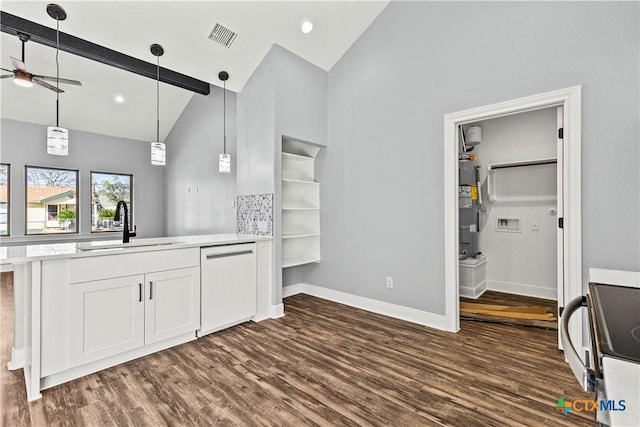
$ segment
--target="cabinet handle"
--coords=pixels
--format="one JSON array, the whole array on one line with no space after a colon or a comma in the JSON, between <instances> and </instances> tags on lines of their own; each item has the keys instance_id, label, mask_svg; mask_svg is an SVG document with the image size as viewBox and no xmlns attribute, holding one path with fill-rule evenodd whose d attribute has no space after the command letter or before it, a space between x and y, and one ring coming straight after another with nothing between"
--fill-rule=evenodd
<instances>
[{"instance_id":1,"label":"cabinet handle","mask_svg":"<svg viewBox=\"0 0 640 427\"><path fill-rule=\"evenodd\" d=\"M211 259L227 257L242 255L248 254L252 254L254 250L247 250L245 251L233 252L229 253L217 254L209 254L205 256L207 260Z\"/></svg>"},{"instance_id":2,"label":"cabinet handle","mask_svg":"<svg viewBox=\"0 0 640 427\"><path fill-rule=\"evenodd\" d=\"M142 283L139 283L139 302L142 302Z\"/></svg>"},{"instance_id":3,"label":"cabinet handle","mask_svg":"<svg viewBox=\"0 0 640 427\"><path fill-rule=\"evenodd\" d=\"M149 299L151 300L153 297L153 282L149 281L151 282L149 282L150 286Z\"/></svg>"}]
</instances>

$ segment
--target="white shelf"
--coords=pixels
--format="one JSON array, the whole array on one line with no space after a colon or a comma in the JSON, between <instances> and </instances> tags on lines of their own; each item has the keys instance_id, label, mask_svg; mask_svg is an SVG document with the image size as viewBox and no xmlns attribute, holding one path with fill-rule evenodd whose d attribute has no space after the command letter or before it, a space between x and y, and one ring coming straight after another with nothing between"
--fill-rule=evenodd
<instances>
[{"instance_id":1,"label":"white shelf","mask_svg":"<svg viewBox=\"0 0 640 427\"><path fill-rule=\"evenodd\" d=\"M282 263L282 267L285 268L312 263L317 263L321 261L321 257L309 257L302 256L298 257L286 259L283 259Z\"/></svg>"},{"instance_id":2,"label":"white shelf","mask_svg":"<svg viewBox=\"0 0 640 427\"><path fill-rule=\"evenodd\" d=\"M287 159L293 161L308 162L306 161L312 162L314 161L314 157L284 152L282 153L283 159Z\"/></svg>"},{"instance_id":3,"label":"white shelf","mask_svg":"<svg viewBox=\"0 0 640 427\"><path fill-rule=\"evenodd\" d=\"M297 139L283 136L282 143L282 152L285 153L297 155L303 157L308 157L315 158L320 151L321 147L317 145L308 143Z\"/></svg>"},{"instance_id":4,"label":"white shelf","mask_svg":"<svg viewBox=\"0 0 640 427\"><path fill-rule=\"evenodd\" d=\"M315 158L298 154L283 152L282 155L282 177L283 181L292 181L313 182L314 176Z\"/></svg>"},{"instance_id":5,"label":"white shelf","mask_svg":"<svg viewBox=\"0 0 640 427\"><path fill-rule=\"evenodd\" d=\"M315 185L319 185L319 183L314 181L303 180L293 179L284 179L283 177L282 181L285 183L301 184L306 185L310 185L308 184Z\"/></svg>"},{"instance_id":6,"label":"white shelf","mask_svg":"<svg viewBox=\"0 0 640 427\"><path fill-rule=\"evenodd\" d=\"M320 261L320 184L314 180L315 166L315 158L319 151L320 147L283 137L282 154L282 241L282 267L286 268Z\"/></svg>"},{"instance_id":7,"label":"white shelf","mask_svg":"<svg viewBox=\"0 0 640 427\"><path fill-rule=\"evenodd\" d=\"M284 206L283 205L282 210L291 210L296 211L294 210L305 211L312 211L321 209L318 207L312 207L294 206Z\"/></svg>"},{"instance_id":8,"label":"white shelf","mask_svg":"<svg viewBox=\"0 0 640 427\"><path fill-rule=\"evenodd\" d=\"M506 168L527 166L531 166L557 163L557 158L545 158L541 159L527 160L520 161L508 162L489 164L488 163L487 167L489 171L497 169Z\"/></svg>"},{"instance_id":9,"label":"white shelf","mask_svg":"<svg viewBox=\"0 0 640 427\"><path fill-rule=\"evenodd\" d=\"M282 238L283 239L294 239L303 238L314 237L318 237L321 235L317 233L283 233Z\"/></svg>"},{"instance_id":10,"label":"white shelf","mask_svg":"<svg viewBox=\"0 0 640 427\"><path fill-rule=\"evenodd\" d=\"M498 197L496 193L496 184L495 180L497 179L495 175L498 170L503 169L522 167L537 166L542 165L557 164L557 158L554 157L550 158L534 159L509 162L495 163L487 165L487 191L489 202L498 202ZM508 198L501 197L500 202L515 201L536 201L532 198L513 198L509 201ZM547 197L543 197L541 201L546 201Z\"/></svg>"}]
</instances>

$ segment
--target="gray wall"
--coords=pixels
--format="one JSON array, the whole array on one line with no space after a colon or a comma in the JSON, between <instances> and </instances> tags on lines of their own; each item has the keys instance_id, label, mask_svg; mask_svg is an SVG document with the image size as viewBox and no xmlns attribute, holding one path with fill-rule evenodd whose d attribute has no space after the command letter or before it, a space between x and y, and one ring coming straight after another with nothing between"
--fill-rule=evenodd
<instances>
[{"instance_id":1,"label":"gray wall","mask_svg":"<svg viewBox=\"0 0 640 427\"><path fill-rule=\"evenodd\" d=\"M478 237L480 251L487 256L486 271L487 289L553 299L557 299L557 214L549 215L549 208L557 208L557 168L555 164L501 169L492 172L492 191L499 199L494 203L489 202L486 191L487 164L555 158L557 154L557 107L553 107L492 119L476 123L482 130L482 141L472 152L478 156L477 165L481 165L481 179L484 183L483 203L490 209L487 215L481 215L480 231ZM496 221L500 218L520 217L521 232L515 233L497 231ZM538 230L532 230L532 221L538 221Z\"/></svg>"},{"instance_id":2,"label":"gray wall","mask_svg":"<svg viewBox=\"0 0 640 427\"><path fill-rule=\"evenodd\" d=\"M126 139L79 131L69 130L69 155L64 157L45 154L47 126L5 119L1 120L0 162L11 164L11 240L24 236L24 212L25 208L24 165L74 169L79 169L80 225L80 234L91 234L90 171L122 173L134 175L134 223L137 227L138 237L154 237L163 235L163 167L151 166L149 142ZM101 233L90 236L29 236L29 242L44 241L49 242L69 237L75 239L83 237L103 238L116 237L116 233Z\"/></svg>"},{"instance_id":3,"label":"gray wall","mask_svg":"<svg viewBox=\"0 0 640 427\"><path fill-rule=\"evenodd\" d=\"M279 46L275 45L270 52L276 65L276 108L277 132L279 136L283 135L321 145L326 145L327 135L327 72Z\"/></svg>"},{"instance_id":4,"label":"gray wall","mask_svg":"<svg viewBox=\"0 0 640 427\"><path fill-rule=\"evenodd\" d=\"M165 231L168 236L236 232L236 220L235 209L232 205L236 195L236 172L238 168L238 160L236 146L236 94L228 90L226 96L226 117L227 151L231 156L231 174L218 173L218 155L223 152L223 89L212 85L210 94L206 96L195 94L165 140L167 147L167 164L165 168L165 195L164 218Z\"/></svg>"},{"instance_id":5,"label":"gray wall","mask_svg":"<svg viewBox=\"0 0 640 427\"><path fill-rule=\"evenodd\" d=\"M327 95L327 73L278 45L273 45L246 85L238 95L238 155L243 163L239 165L237 187L239 195L274 193L275 254L274 261L274 279L279 285L282 281L282 270L275 267L281 265L281 217L280 213L281 145L283 135L321 145L326 145L327 125L326 99ZM276 293L272 300L277 304L281 299L281 286L276 286Z\"/></svg>"},{"instance_id":6,"label":"gray wall","mask_svg":"<svg viewBox=\"0 0 640 427\"><path fill-rule=\"evenodd\" d=\"M327 96L327 73L296 55L275 44L269 51L244 87L238 94L238 155L242 160L238 167L237 189L239 195L273 193L279 185L280 147L282 134L287 136L326 146L327 124L326 100Z\"/></svg>"},{"instance_id":7,"label":"gray wall","mask_svg":"<svg viewBox=\"0 0 640 427\"><path fill-rule=\"evenodd\" d=\"M237 95L238 135L238 156L243 160L238 163L237 182L237 189L238 195L273 193L275 188L276 124L276 85L273 47L267 54L244 87Z\"/></svg>"},{"instance_id":8,"label":"gray wall","mask_svg":"<svg viewBox=\"0 0 640 427\"><path fill-rule=\"evenodd\" d=\"M588 267L640 270L638 219L640 215L639 136L638 122L639 110L639 3L630 2L391 2L367 31L328 73L328 147L319 179L322 183L321 212L323 262L305 269L300 281L444 315L443 156L443 114L576 85L583 85L582 150L583 263L585 274ZM385 288L386 275L395 276L395 289Z\"/></svg>"}]
</instances>

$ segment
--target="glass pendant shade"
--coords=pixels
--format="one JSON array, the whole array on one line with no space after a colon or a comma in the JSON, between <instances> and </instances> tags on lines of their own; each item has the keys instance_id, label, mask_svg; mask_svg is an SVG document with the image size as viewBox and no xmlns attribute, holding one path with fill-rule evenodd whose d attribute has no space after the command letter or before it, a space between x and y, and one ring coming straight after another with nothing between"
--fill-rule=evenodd
<instances>
[{"instance_id":1,"label":"glass pendant shade","mask_svg":"<svg viewBox=\"0 0 640 427\"><path fill-rule=\"evenodd\" d=\"M231 158L230 154L219 154L219 172L222 173L230 173L231 171Z\"/></svg>"},{"instance_id":2,"label":"glass pendant shade","mask_svg":"<svg viewBox=\"0 0 640 427\"><path fill-rule=\"evenodd\" d=\"M51 155L64 156L68 156L68 130L64 128L58 127L47 127L47 153Z\"/></svg>"},{"instance_id":3,"label":"glass pendant shade","mask_svg":"<svg viewBox=\"0 0 640 427\"><path fill-rule=\"evenodd\" d=\"M166 151L165 144L160 142L151 142L151 165L157 165L162 166L166 165Z\"/></svg>"}]
</instances>

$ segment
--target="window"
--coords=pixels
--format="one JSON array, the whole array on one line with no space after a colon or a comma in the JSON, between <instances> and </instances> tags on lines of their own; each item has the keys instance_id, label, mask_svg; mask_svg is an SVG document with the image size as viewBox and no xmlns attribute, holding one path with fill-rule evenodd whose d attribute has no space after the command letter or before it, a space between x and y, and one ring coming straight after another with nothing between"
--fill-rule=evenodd
<instances>
[{"instance_id":1,"label":"window","mask_svg":"<svg viewBox=\"0 0 640 427\"><path fill-rule=\"evenodd\" d=\"M7 164L0 164L0 236L9 236L9 201L10 199L9 194L10 166Z\"/></svg>"},{"instance_id":2,"label":"window","mask_svg":"<svg viewBox=\"0 0 640 427\"><path fill-rule=\"evenodd\" d=\"M77 233L78 229L77 219L78 215L78 170L73 170L25 166L26 182L26 235L44 234Z\"/></svg>"},{"instance_id":3,"label":"window","mask_svg":"<svg viewBox=\"0 0 640 427\"><path fill-rule=\"evenodd\" d=\"M127 203L129 216L128 221L132 229L133 208L132 187L133 175L122 174L95 172L91 172L91 193L92 201L91 205L92 213L92 232L122 231L125 220L121 217L121 222L114 222L115 209L118 202L122 200Z\"/></svg>"}]
</instances>

